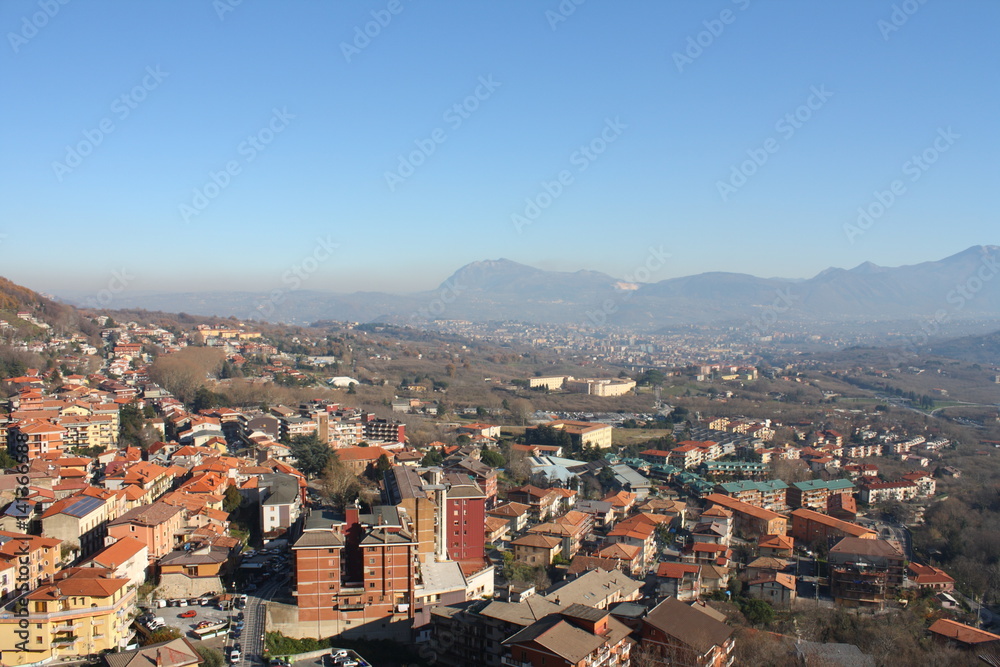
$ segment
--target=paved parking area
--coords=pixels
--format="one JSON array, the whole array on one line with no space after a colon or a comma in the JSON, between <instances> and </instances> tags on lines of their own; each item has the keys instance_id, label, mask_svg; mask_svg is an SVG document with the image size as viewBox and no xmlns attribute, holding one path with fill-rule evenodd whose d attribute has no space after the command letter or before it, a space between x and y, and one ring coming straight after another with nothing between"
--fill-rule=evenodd
<instances>
[{"instance_id":1,"label":"paved parking area","mask_svg":"<svg viewBox=\"0 0 1000 667\"><path fill-rule=\"evenodd\" d=\"M220 610L214 606L187 606L185 607L165 607L152 609L151 613L158 617L162 617L168 627L174 627L186 633L194 629L197 624L204 621L211 621L217 624L228 620L229 612ZM195 611L195 616L191 618L183 618L180 614Z\"/></svg>"}]
</instances>

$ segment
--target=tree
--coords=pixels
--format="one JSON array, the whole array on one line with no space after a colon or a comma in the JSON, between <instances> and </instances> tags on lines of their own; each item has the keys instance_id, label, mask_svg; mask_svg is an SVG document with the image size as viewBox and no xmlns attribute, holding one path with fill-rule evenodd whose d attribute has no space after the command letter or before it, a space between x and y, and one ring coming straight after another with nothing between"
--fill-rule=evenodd
<instances>
[{"instance_id":1,"label":"tree","mask_svg":"<svg viewBox=\"0 0 1000 667\"><path fill-rule=\"evenodd\" d=\"M421 461L421 466L426 467L440 466L444 458L441 452L435 448L430 448L425 454Z\"/></svg>"},{"instance_id":2,"label":"tree","mask_svg":"<svg viewBox=\"0 0 1000 667\"><path fill-rule=\"evenodd\" d=\"M4 469L4 470L16 467L18 463L10 454L6 448L0 450L0 469Z\"/></svg>"},{"instance_id":3,"label":"tree","mask_svg":"<svg viewBox=\"0 0 1000 667\"><path fill-rule=\"evenodd\" d=\"M177 630L173 628L162 628L152 633L146 638L140 642L144 646L173 640L182 637L181 633Z\"/></svg>"},{"instance_id":4,"label":"tree","mask_svg":"<svg viewBox=\"0 0 1000 667\"><path fill-rule=\"evenodd\" d=\"M341 510L356 499L360 495L361 484L357 476L334 454L329 459L323 473L320 489L323 496L337 508Z\"/></svg>"},{"instance_id":5,"label":"tree","mask_svg":"<svg viewBox=\"0 0 1000 667\"><path fill-rule=\"evenodd\" d=\"M211 391L203 386L196 390L192 404L192 411L196 413L205 410L223 406L227 403L225 396Z\"/></svg>"},{"instance_id":6,"label":"tree","mask_svg":"<svg viewBox=\"0 0 1000 667\"><path fill-rule=\"evenodd\" d=\"M504 466L505 460L503 456L498 452L494 450L486 450L482 452L480 459L482 463L494 468L500 468Z\"/></svg>"},{"instance_id":7,"label":"tree","mask_svg":"<svg viewBox=\"0 0 1000 667\"><path fill-rule=\"evenodd\" d=\"M748 622L755 626L768 625L773 621L774 615L774 611L771 605L764 600L754 599L751 598L741 602L740 607L743 614L746 618Z\"/></svg>"},{"instance_id":8,"label":"tree","mask_svg":"<svg viewBox=\"0 0 1000 667\"><path fill-rule=\"evenodd\" d=\"M390 470L392 466L386 454L382 453L379 457L376 462L375 468L379 474L379 478L381 478L382 474Z\"/></svg>"},{"instance_id":9,"label":"tree","mask_svg":"<svg viewBox=\"0 0 1000 667\"><path fill-rule=\"evenodd\" d=\"M240 507L242 503L242 497L239 491L235 485L229 485L225 492L223 504L223 510L228 513L231 513Z\"/></svg>"},{"instance_id":10,"label":"tree","mask_svg":"<svg viewBox=\"0 0 1000 667\"><path fill-rule=\"evenodd\" d=\"M219 650L212 648L203 646L199 646L195 649L201 657L203 661L202 667L222 667L224 663L224 656Z\"/></svg>"},{"instance_id":11,"label":"tree","mask_svg":"<svg viewBox=\"0 0 1000 667\"><path fill-rule=\"evenodd\" d=\"M332 457L333 453L328 444L320 441L316 432L311 434L295 436L290 443L291 454L295 457L297 469L307 476L315 476L323 473Z\"/></svg>"},{"instance_id":12,"label":"tree","mask_svg":"<svg viewBox=\"0 0 1000 667\"><path fill-rule=\"evenodd\" d=\"M119 410L119 445L147 447L151 440L150 434L145 429L146 424L143 412L133 402L122 406Z\"/></svg>"}]
</instances>

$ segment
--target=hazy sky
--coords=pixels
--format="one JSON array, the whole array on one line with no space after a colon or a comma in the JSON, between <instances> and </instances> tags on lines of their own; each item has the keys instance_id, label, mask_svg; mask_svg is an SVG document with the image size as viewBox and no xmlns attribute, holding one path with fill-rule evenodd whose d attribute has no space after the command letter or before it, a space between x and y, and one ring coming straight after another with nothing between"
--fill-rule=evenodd
<instances>
[{"instance_id":1,"label":"hazy sky","mask_svg":"<svg viewBox=\"0 0 1000 667\"><path fill-rule=\"evenodd\" d=\"M831 265L848 268L866 260L893 266L941 258L975 244L997 243L996 185L1000 152L999 3L990 1L778 1L518 2L179 0L145 2L5 0L0 4L0 90L0 275L47 291L101 289L121 274L127 289L165 291L220 288L268 289L294 268L307 289L407 291L432 287L466 262L502 257L553 270L597 269L621 278L646 264L652 250L672 255L649 280L714 270L806 278ZM859 206L873 214L858 225Z\"/></svg>"}]
</instances>

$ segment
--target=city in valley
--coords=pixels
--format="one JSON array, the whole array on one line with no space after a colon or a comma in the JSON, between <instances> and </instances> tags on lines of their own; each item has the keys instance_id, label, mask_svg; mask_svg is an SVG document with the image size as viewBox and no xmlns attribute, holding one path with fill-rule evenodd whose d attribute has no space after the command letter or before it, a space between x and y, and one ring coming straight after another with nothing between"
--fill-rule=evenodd
<instances>
[{"instance_id":1,"label":"city in valley","mask_svg":"<svg viewBox=\"0 0 1000 667\"><path fill-rule=\"evenodd\" d=\"M0 496L0 667L1000 667L1000 255L995 198L1000 137L1000 1L706 2L543 0L536 2L132 1L0 0Z\"/></svg>"},{"instance_id":2,"label":"city in valley","mask_svg":"<svg viewBox=\"0 0 1000 667\"><path fill-rule=\"evenodd\" d=\"M588 334L564 326L443 321L436 327L327 322L305 327L137 311L80 310L7 283L2 328L4 503L0 529L4 606L0 627L4 664L41 664L73 657L86 659L163 646L178 656L235 663L336 661L340 664L529 665L542 654L573 664L809 664L827 655L903 655L909 664L957 660L1000 638L995 614L996 471L1000 444L1000 366L931 353L892 364L893 348L775 349L772 335L736 343L709 339L697 330L666 335Z\"/></svg>"}]
</instances>

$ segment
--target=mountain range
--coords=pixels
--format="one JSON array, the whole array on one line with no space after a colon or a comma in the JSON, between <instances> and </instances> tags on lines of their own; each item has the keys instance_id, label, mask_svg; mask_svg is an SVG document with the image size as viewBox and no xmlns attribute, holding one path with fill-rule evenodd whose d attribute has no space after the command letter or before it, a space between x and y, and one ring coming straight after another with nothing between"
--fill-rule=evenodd
<instances>
[{"instance_id":1,"label":"mountain range","mask_svg":"<svg viewBox=\"0 0 1000 667\"><path fill-rule=\"evenodd\" d=\"M465 320L477 322L511 320L535 323L574 324L597 328L612 324L650 331L691 324L725 323L754 325L761 330L775 322L924 320L945 314L948 319L1000 319L1000 278L993 282L999 271L1000 246L974 246L944 259L897 267L883 267L867 262L852 269L829 268L806 280L762 278L740 273L712 272L648 283L627 282L600 272L583 270L574 272L547 271L505 259L478 261L461 267L435 290L402 294L374 292L341 293L299 289L268 292L217 291L180 293L121 292L108 308L131 308L300 323L328 320L399 323L420 323L435 320ZM86 305L86 296L63 291L59 298L71 304Z\"/></svg>"}]
</instances>

